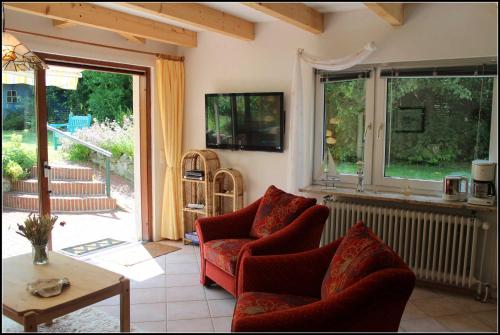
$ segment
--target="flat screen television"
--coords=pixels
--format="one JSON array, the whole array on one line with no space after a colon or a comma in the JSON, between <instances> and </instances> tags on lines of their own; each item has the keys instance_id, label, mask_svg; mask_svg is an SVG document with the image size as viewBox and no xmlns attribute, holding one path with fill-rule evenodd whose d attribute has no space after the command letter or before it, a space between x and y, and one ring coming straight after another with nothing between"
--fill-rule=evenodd
<instances>
[{"instance_id":1,"label":"flat screen television","mask_svg":"<svg viewBox=\"0 0 500 335\"><path fill-rule=\"evenodd\" d=\"M206 130L206 148L241 150L249 150L283 152L283 143L285 119L284 104L284 92L267 92L265 93L239 93L205 94Z\"/></svg>"}]
</instances>

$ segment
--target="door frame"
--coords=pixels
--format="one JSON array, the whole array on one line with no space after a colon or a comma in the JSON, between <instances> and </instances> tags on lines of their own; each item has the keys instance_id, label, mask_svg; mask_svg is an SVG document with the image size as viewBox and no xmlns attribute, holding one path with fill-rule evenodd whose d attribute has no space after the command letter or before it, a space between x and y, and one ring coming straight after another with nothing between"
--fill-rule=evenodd
<instances>
[{"instance_id":1,"label":"door frame","mask_svg":"<svg viewBox=\"0 0 500 335\"><path fill-rule=\"evenodd\" d=\"M135 75L139 75L139 126L140 146L139 150L140 164L141 224L142 240L152 241L152 161L151 102L151 69L148 67L68 56L39 52L34 51L46 64L107 72ZM37 116L38 152L38 166L43 167L43 162L48 162L47 125L48 118L46 102L45 69L35 71L36 83L35 87ZM50 214L50 198L48 188L48 179L44 177L42 167L38 175L39 183L40 214ZM48 246L51 250L51 240Z\"/></svg>"}]
</instances>

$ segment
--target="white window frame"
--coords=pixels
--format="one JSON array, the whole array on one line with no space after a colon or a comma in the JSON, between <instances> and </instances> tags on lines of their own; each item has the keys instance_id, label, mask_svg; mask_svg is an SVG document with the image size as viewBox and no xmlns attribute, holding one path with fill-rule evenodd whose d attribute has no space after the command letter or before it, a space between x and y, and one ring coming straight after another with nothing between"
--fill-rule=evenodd
<instances>
[{"instance_id":1,"label":"white window frame","mask_svg":"<svg viewBox=\"0 0 500 335\"><path fill-rule=\"evenodd\" d=\"M317 73L315 79L315 100L314 135L314 151L313 174L313 182L316 184L321 183L321 179L325 176L322 170L322 159L324 147L324 129L325 125L324 121L324 83L320 82L321 74ZM373 121L375 104L373 103L374 99L375 89L374 71L372 70L369 78L364 78L365 82L365 126L364 135L365 139L363 156L364 166L364 185L370 185L372 177L372 158L367 156L372 152L373 140L372 132L373 128ZM357 184L358 176L349 174L335 174L340 180L337 184L341 186L353 186ZM330 175L334 175L331 171Z\"/></svg>"},{"instance_id":2,"label":"white window frame","mask_svg":"<svg viewBox=\"0 0 500 335\"><path fill-rule=\"evenodd\" d=\"M438 194L442 191L443 185L442 181L421 180L384 176L385 162L387 88L387 79L380 76L383 67L377 67L372 70L370 78L366 78L365 95L365 113L364 184L368 186L367 189L403 192L408 191L419 194ZM315 101L314 142L313 184L324 184L321 180L324 176L321 168L322 164L324 128L324 86L320 81L320 74L317 74L315 79ZM494 77L492 100L493 100L491 120L490 138L489 159L497 162L496 152L498 144L496 123L498 119L497 98L498 98L497 85L498 76ZM342 187L354 188L357 182L357 176L342 174L337 176L341 181L335 184Z\"/></svg>"}]
</instances>

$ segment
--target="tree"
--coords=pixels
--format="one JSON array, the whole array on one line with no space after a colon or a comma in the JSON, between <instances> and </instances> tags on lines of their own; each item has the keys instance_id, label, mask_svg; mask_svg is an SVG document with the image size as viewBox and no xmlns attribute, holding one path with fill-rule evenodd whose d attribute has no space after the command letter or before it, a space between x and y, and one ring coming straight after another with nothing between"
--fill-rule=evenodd
<instances>
[{"instance_id":1,"label":"tree","mask_svg":"<svg viewBox=\"0 0 500 335\"><path fill-rule=\"evenodd\" d=\"M132 76L130 75L102 72L84 70L82 73L82 78L78 81L77 91L65 91L69 93L63 98L67 101L67 105L73 114L78 115L85 115L90 113L92 117L102 122L107 119L116 121L122 123L123 117L132 115L132 92Z\"/></svg>"}]
</instances>

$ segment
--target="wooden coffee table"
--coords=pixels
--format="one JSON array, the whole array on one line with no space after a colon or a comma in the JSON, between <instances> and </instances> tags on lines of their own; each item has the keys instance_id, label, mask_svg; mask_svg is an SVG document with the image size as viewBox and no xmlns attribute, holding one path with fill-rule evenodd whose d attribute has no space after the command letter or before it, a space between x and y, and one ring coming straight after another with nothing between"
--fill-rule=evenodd
<instances>
[{"instance_id":1,"label":"wooden coffee table","mask_svg":"<svg viewBox=\"0 0 500 335\"><path fill-rule=\"evenodd\" d=\"M49 252L49 263L45 265L33 265L31 253L3 259L2 273L3 285L3 314L24 326L24 331L36 332L38 324L49 323L54 319L113 296L120 294L120 332L130 332L130 285L129 280L121 275L75 259L53 252ZM27 291L27 283L38 279L49 278L61 278L64 277L69 278L70 286L65 288L61 294L55 297L45 298L34 296Z\"/></svg>"}]
</instances>

